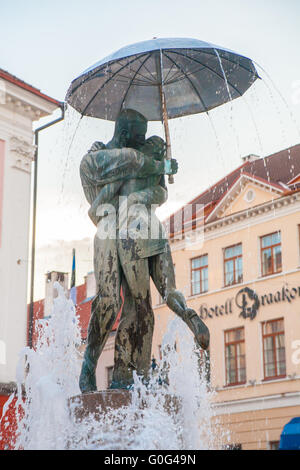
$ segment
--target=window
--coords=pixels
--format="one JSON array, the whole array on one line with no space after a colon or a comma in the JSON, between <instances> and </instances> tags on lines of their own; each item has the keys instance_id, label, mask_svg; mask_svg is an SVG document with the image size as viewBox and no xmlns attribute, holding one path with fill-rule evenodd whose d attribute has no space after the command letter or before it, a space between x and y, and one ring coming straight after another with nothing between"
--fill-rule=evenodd
<instances>
[{"instance_id":1,"label":"window","mask_svg":"<svg viewBox=\"0 0 300 470\"><path fill-rule=\"evenodd\" d=\"M300 256L300 223L298 226L298 246L299 250L298 252ZM300 263L300 257L298 258L299 260Z\"/></svg>"},{"instance_id":2,"label":"window","mask_svg":"<svg viewBox=\"0 0 300 470\"><path fill-rule=\"evenodd\" d=\"M159 359L161 362L162 358L162 345L160 345L162 344L158 345L158 353Z\"/></svg>"},{"instance_id":3,"label":"window","mask_svg":"<svg viewBox=\"0 0 300 470\"><path fill-rule=\"evenodd\" d=\"M262 323L263 347L264 373L264 378L266 379L282 377L286 376L285 346L284 341L284 326L283 319L279 319L277 320L273 320Z\"/></svg>"},{"instance_id":4,"label":"window","mask_svg":"<svg viewBox=\"0 0 300 470\"><path fill-rule=\"evenodd\" d=\"M232 285L237 284L243 281L242 253L242 244L238 244L233 246L229 247L224 250L224 278L225 286L229 286Z\"/></svg>"},{"instance_id":5,"label":"window","mask_svg":"<svg viewBox=\"0 0 300 470\"><path fill-rule=\"evenodd\" d=\"M253 189L249 189L246 193L244 197L244 200L248 202L248 203L252 202L255 198L255 191Z\"/></svg>"},{"instance_id":6,"label":"window","mask_svg":"<svg viewBox=\"0 0 300 470\"><path fill-rule=\"evenodd\" d=\"M245 351L244 328L243 327L225 331L225 353L226 375L226 385L235 385L242 384L246 382L246 374Z\"/></svg>"},{"instance_id":7,"label":"window","mask_svg":"<svg viewBox=\"0 0 300 470\"><path fill-rule=\"evenodd\" d=\"M208 255L205 255L198 257L191 260L191 294L193 295L203 293L208 291Z\"/></svg>"},{"instance_id":8,"label":"window","mask_svg":"<svg viewBox=\"0 0 300 470\"><path fill-rule=\"evenodd\" d=\"M279 443L281 442L277 441L270 441L269 444L269 450L278 450L279 448Z\"/></svg>"},{"instance_id":9,"label":"window","mask_svg":"<svg viewBox=\"0 0 300 470\"><path fill-rule=\"evenodd\" d=\"M281 243L281 235L280 231L261 237L261 266L262 276L273 274L279 272L281 272L282 268Z\"/></svg>"},{"instance_id":10,"label":"window","mask_svg":"<svg viewBox=\"0 0 300 470\"><path fill-rule=\"evenodd\" d=\"M112 366L108 367L106 367L107 386L107 388L109 388L111 384L112 380L113 372L114 367Z\"/></svg>"},{"instance_id":11,"label":"window","mask_svg":"<svg viewBox=\"0 0 300 470\"><path fill-rule=\"evenodd\" d=\"M242 450L242 445L240 444L229 444L225 446L224 445L223 450Z\"/></svg>"}]
</instances>

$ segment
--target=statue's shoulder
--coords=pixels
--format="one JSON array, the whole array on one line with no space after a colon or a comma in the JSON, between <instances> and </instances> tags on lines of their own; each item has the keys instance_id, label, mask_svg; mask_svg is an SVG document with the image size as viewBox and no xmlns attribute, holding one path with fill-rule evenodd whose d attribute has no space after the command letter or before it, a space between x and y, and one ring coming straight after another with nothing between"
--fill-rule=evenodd
<instances>
[{"instance_id":1,"label":"statue's shoulder","mask_svg":"<svg viewBox=\"0 0 300 470\"><path fill-rule=\"evenodd\" d=\"M103 150L107 148L105 144L104 143L100 141L95 141L97 142L94 142L90 149L89 148L88 153L95 152L101 150Z\"/></svg>"},{"instance_id":2,"label":"statue's shoulder","mask_svg":"<svg viewBox=\"0 0 300 470\"><path fill-rule=\"evenodd\" d=\"M81 163L81 167L82 169L86 167L87 164L89 166L92 165L98 155L102 153L103 150L107 150L107 149L106 145L102 142L98 141L96 141L82 158Z\"/></svg>"}]
</instances>

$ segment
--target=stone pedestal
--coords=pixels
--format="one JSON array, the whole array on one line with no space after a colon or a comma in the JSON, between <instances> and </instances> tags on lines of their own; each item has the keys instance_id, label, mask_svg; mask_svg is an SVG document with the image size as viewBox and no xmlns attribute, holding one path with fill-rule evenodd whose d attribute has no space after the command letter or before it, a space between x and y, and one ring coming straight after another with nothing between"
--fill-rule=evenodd
<instances>
[{"instance_id":1,"label":"stone pedestal","mask_svg":"<svg viewBox=\"0 0 300 470\"><path fill-rule=\"evenodd\" d=\"M135 402L133 403L133 392L125 390L106 390L104 391L90 392L75 396L69 399L69 407L74 425L74 436L69 442L68 448L95 449L108 449L123 450L131 447L133 440L140 429L143 429L143 420L148 409L154 416L162 416L164 412L168 415L173 417L178 424L181 416L180 410L181 408L179 397L163 394L152 395L150 390L145 396L139 398L135 397ZM149 420L146 425L151 427Z\"/></svg>"},{"instance_id":2,"label":"stone pedestal","mask_svg":"<svg viewBox=\"0 0 300 470\"><path fill-rule=\"evenodd\" d=\"M117 409L131 404L132 392L125 390L106 390L104 391L88 392L73 397L69 399L69 406L76 405L74 408L74 415L76 420L80 421L86 418L91 414L93 414L96 420L100 413L106 410L111 409Z\"/></svg>"},{"instance_id":3,"label":"stone pedestal","mask_svg":"<svg viewBox=\"0 0 300 470\"><path fill-rule=\"evenodd\" d=\"M117 389L115 390L109 390L90 392L85 393L69 398L69 406L76 405L74 407L76 420L81 420L87 417L91 414L93 414L96 420L100 413L109 409L118 409L122 407L126 407L130 405L132 401L132 392L128 390ZM164 409L169 413L173 412L178 413L180 406L180 402L177 396L165 395L164 400ZM147 405L142 399L140 403L140 408L144 409Z\"/></svg>"}]
</instances>

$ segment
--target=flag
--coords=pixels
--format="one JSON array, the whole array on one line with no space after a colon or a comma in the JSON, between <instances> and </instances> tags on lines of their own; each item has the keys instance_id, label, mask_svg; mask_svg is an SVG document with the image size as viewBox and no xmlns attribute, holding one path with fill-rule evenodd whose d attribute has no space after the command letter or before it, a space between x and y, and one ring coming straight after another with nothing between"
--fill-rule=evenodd
<instances>
[{"instance_id":1,"label":"flag","mask_svg":"<svg viewBox=\"0 0 300 470\"><path fill-rule=\"evenodd\" d=\"M75 249L73 249L72 271L71 278L71 282L70 297L74 304L75 306L76 304L76 268L75 253Z\"/></svg>"}]
</instances>

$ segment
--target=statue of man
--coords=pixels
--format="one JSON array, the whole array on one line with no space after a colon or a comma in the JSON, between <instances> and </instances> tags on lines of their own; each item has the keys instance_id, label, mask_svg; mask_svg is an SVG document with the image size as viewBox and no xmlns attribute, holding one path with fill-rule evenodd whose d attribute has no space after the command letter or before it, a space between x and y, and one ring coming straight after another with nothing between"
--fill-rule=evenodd
<instances>
[{"instance_id":1,"label":"statue of man","mask_svg":"<svg viewBox=\"0 0 300 470\"><path fill-rule=\"evenodd\" d=\"M177 160L164 161L164 142L156 136L146 140L147 120L139 113L132 110L123 110L117 119L113 139L106 145L98 142L93 145L90 152L82 158L80 172L83 188L88 201L91 205L89 215L98 228L94 242L94 264L97 289L97 293L92 303L92 311L88 331L87 346L85 351L80 380L80 387L82 392L97 390L95 372L98 359L114 324L121 307L121 286L123 294L122 314L115 341L115 360L112 384L112 388L129 388L133 382L133 371L146 378L150 367L154 317L151 304L150 285L150 276L171 310L180 316L194 333L196 341L205 350L209 343L209 331L194 310L188 308L183 295L176 289L174 270L169 243L163 233L163 229L152 208L166 202L167 192L164 181L164 174L175 174L177 170ZM149 227L140 233L145 211L158 230L154 238ZM143 210L136 214L134 208L142 206ZM103 234L103 226L109 227L108 232ZM129 231L134 226L134 236ZM116 225L116 214L119 221ZM124 217L126 222L124 231Z\"/></svg>"}]
</instances>

